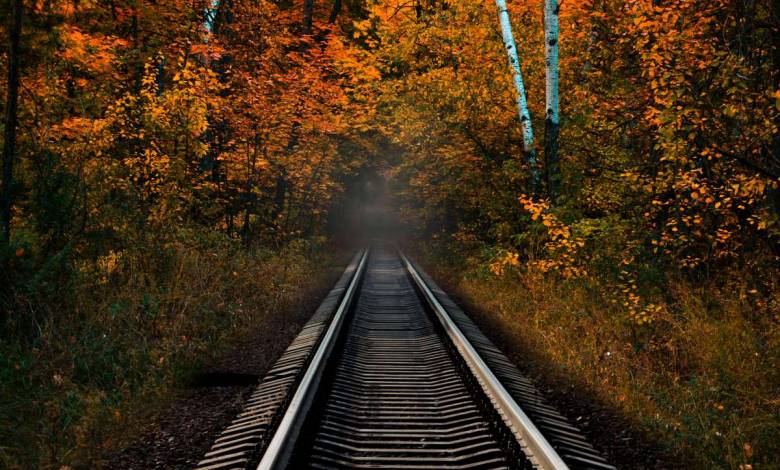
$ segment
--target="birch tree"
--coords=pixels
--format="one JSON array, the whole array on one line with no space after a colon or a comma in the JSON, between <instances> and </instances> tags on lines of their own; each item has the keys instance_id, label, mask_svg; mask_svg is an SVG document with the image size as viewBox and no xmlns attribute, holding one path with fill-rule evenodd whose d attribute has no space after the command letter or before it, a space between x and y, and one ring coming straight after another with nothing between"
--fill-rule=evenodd
<instances>
[{"instance_id":1,"label":"birch tree","mask_svg":"<svg viewBox=\"0 0 780 470\"><path fill-rule=\"evenodd\" d=\"M545 0L544 8L545 38L546 86L545 150L545 172L550 199L554 202L557 196L560 183L560 174L558 158L559 118L559 85L558 50L559 28L558 20L559 6L558 0Z\"/></svg>"},{"instance_id":2,"label":"birch tree","mask_svg":"<svg viewBox=\"0 0 780 470\"><path fill-rule=\"evenodd\" d=\"M533 192L539 187L540 179L540 174L537 163L534 137L530 113L528 107L525 89L515 41L512 32L510 18L507 9L506 0L496 0L497 9L502 32L502 38L507 54L513 77L513 82L517 93L516 102L521 126L523 141L523 149L526 160L530 168L530 181Z\"/></svg>"}]
</instances>

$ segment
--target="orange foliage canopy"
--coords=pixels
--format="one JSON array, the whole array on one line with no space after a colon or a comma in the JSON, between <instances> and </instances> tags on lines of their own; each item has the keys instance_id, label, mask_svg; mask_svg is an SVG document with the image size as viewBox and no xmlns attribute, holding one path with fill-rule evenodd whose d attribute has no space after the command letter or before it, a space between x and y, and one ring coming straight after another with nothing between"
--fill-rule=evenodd
<instances>
[{"instance_id":1,"label":"orange foliage canopy","mask_svg":"<svg viewBox=\"0 0 780 470\"><path fill-rule=\"evenodd\" d=\"M24 70L20 136L21 184L32 189L41 175L35 172L43 158L53 165L49 170L79 181L62 188L67 198L79 199L62 218L60 246L79 231L112 233L121 238L133 238L147 231L165 231L173 225L195 222L247 239L259 237L281 243L298 233L315 234L341 185L342 175L351 173L356 157L338 154L338 146L365 131L372 112L372 84L380 77L370 55L353 45L339 25L316 21L312 36L300 35L300 9L269 2L241 0L226 2L197 1L135 2L122 3L54 1L28 3L26 34L28 67ZM21 229L39 209L22 198L15 211ZM348 12L342 14L341 23L349 26ZM70 224L83 219L79 228Z\"/></svg>"}]
</instances>

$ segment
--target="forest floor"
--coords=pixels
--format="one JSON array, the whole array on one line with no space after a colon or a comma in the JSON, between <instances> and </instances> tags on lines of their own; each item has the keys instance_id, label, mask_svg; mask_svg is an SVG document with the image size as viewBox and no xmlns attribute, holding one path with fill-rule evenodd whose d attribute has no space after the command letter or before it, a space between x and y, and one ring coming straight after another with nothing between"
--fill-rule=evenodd
<instances>
[{"instance_id":1,"label":"forest floor","mask_svg":"<svg viewBox=\"0 0 780 470\"><path fill-rule=\"evenodd\" d=\"M191 468L209 448L215 436L239 411L253 387L292 340L341 273L347 255L308 247L293 248L282 253L248 254L210 242L202 246L183 246L168 252L167 267L142 280L131 277L115 279L111 285L85 283L77 287L70 302L43 319L35 343L9 342L0 345L0 391L2 422L14 424L0 430L1 441L26 445L0 447L0 468L72 468L91 466L126 469ZM631 332L615 310L586 282L569 283L538 277L494 276L462 254L445 250L418 250L415 257L529 378L533 379L550 402L590 437L595 446L620 468L738 468L742 470L775 468L778 426L776 394L778 378L777 328L750 315L749 306L727 293L712 291L707 304L696 300L701 296L679 284L674 291L678 312L644 350L631 347ZM126 260L125 270L137 273L136 261Z\"/></svg>"},{"instance_id":2,"label":"forest floor","mask_svg":"<svg viewBox=\"0 0 780 470\"><path fill-rule=\"evenodd\" d=\"M174 244L156 253L151 249L139 250L137 258L127 255L110 274L85 272L70 275L79 281L52 298L31 298L29 316L17 316L34 326L34 336L21 320L0 348L0 468L18 469L27 468L189 468L200 459L221 427L233 418L254 383L280 355L340 275L347 261L337 249L309 244L288 247L278 252L252 251L223 240L206 239L193 244Z\"/></svg>"},{"instance_id":3,"label":"forest floor","mask_svg":"<svg viewBox=\"0 0 780 470\"><path fill-rule=\"evenodd\" d=\"M194 374L192 379L172 397L135 427L128 442L120 452L108 456L107 465L111 469L138 470L150 468L191 469L208 450L214 438L238 413L256 384L296 335L329 287L323 284L308 295L296 310L264 317L257 329L232 341L226 353ZM446 290L454 292L453 298L471 312L479 324L525 373L532 377L548 400L588 435L597 447L608 455L611 462L622 468L642 469L683 468L672 456L653 444L650 437L632 428L627 419L618 412L611 410L585 389L549 370L558 366L543 361L544 352L525 351L503 325L495 321L495 317L461 294L449 272L435 270ZM334 280L337 269L324 277Z\"/></svg>"},{"instance_id":4,"label":"forest floor","mask_svg":"<svg viewBox=\"0 0 780 470\"><path fill-rule=\"evenodd\" d=\"M193 374L192 379L177 390L171 401L146 418L134 430L127 445L119 452L108 457L108 467L127 470L139 470L152 468L185 469L193 468L211 446L215 437L233 420L258 382L298 333L337 278L334 269L321 284L307 294L304 300L287 311L265 317L251 332L231 341L228 352Z\"/></svg>"},{"instance_id":5,"label":"forest floor","mask_svg":"<svg viewBox=\"0 0 780 470\"><path fill-rule=\"evenodd\" d=\"M251 330L237 333L219 348L225 352L191 373L191 377L174 390L170 397L148 414L128 433L121 450L107 457L107 467L125 470L157 468L176 469L191 469L201 460L221 430L230 423L241 409L258 382L284 351L316 309L341 274L343 267L341 257L336 257L335 262L328 263L315 275L313 284L305 286L298 299L270 315L264 315Z\"/></svg>"},{"instance_id":6,"label":"forest floor","mask_svg":"<svg viewBox=\"0 0 780 470\"><path fill-rule=\"evenodd\" d=\"M577 380L576 376L564 373L562 365L554 362L545 351L532 349L515 335L514 328L507 328L505 321L488 309L479 305L458 283L452 271L432 270L437 283L449 294L452 299L468 312L480 328L510 359L525 375L531 379L550 404L581 430L598 450L602 452L610 463L622 469L644 470L690 468L664 449L656 439L634 425L629 418L600 399L593 389Z\"/></svg>"},{"instance_id":7,"label":"forest floor","mask_svg":"<svg viewBox=\"0 0 780 470\"><path fill-rule=\"evenodd\" d=\"M644 469L667 468L730 468L744 470L778 468L778 444L780 440L780 420L777 413L780 352L777 347L780 333L773 319L757 317L751 305L730 290L711 288L707 292L693 289L681 280L668 291L674 315L655 327L642 348L632 344L637 334L620 314L619 307L606 302L596 279L567 282L538 275L517 273L498 277L462 253L454 256L452 247L437 246L417 254L419 259L444 290L470 314L482 329L540 389L555 407L580 427L618 468Z\"/></svg>"}]
</instances>

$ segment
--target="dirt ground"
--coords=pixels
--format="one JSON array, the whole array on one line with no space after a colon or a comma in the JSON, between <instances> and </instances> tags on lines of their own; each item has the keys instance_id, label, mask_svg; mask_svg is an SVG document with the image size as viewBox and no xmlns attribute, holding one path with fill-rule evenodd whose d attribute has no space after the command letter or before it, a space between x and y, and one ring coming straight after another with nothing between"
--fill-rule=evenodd
<instances>
[{"instance_id":1,"label":"dirt ground","mask_svg":"<svg viewBox=\"0 0 780 470\"><path fill-rule=\"evenodd\" d=\"M256 330L236 340L229 352L194 375L186 386L181 389L169 405L162 407L160 412L150 416L134 433L130 444L117 453L106 458L106 468L128 470L169 469L191 469L200 461L222 429L228 425L242 408L244 403L259 380L281 355L316 309L341 274L344 266L334 269L329 279L306 302L304 306L267 316Z\"/></svg>"}]
</instances>

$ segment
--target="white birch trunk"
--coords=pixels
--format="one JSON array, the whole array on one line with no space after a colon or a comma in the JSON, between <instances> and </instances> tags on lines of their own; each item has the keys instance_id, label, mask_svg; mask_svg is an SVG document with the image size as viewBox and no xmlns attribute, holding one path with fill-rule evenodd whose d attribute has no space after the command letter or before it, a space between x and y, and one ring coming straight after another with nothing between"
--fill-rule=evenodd
<instances>
[{"instance_id":1,"label":"white birch trunk","mask_svg":"<svg viewBox=\"0 0 780 470\"><path fill-rule=\"evenodd\" d=\"M512 70L513 80L517 95L516 102L521 125L523 140L524 152L531 170L531 182L534 188L538 187L540 177L536 159L533 130L532 126L531 117L528 108L526 94L521 71L516 45L511 28L511 24L507 8L506 0L496 0L497 9L502 32L502 38L507 53L510 66Z\"/></svg>"},{"instance_id":2,"label":"white birch trunk","mask_svg":"<svg viewBox=\"0 0 780 470\"><path fill-rule=\"evenodd\" d=\"M545 171L550 198L554 201L557 195L560 179L558 163L559 107L559 71L558 60L559 26L558 18L559 8L558 0L544 0L545 53L546 71L546 108L545 131Z\"/></svg>"},{"instance_id":3,"label":"white birch trunk","mask_svg":"<svg viewBox=\"0 0 780 470\"><path fill-rule=\"evenodd\" d=\"M558 88L559 78L558 55L558 40L559 32L558 13L559 9L558 0L545 0L544 18L545 22L546 68L546 118L555 124L559 124L559 93Z\"/></svg>"}]
</instances>

